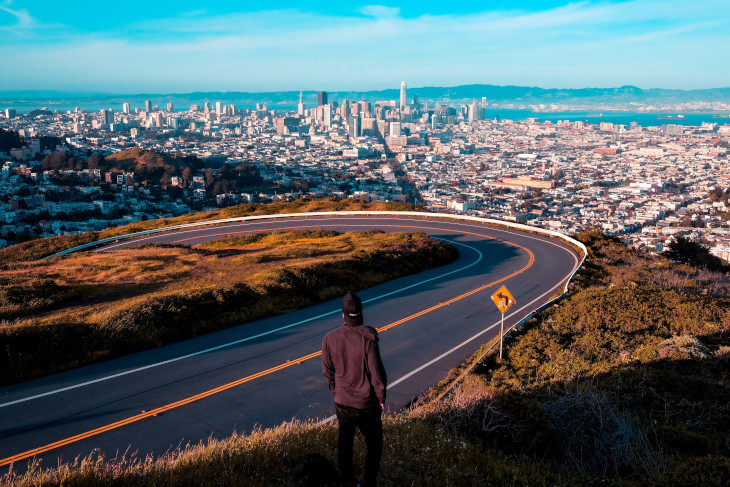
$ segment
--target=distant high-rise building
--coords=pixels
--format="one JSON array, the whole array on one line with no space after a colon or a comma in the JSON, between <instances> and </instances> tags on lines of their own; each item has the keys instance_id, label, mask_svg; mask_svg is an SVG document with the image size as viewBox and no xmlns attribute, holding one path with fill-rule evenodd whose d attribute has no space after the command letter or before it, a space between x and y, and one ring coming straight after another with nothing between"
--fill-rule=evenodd
<instances>
[{"instance_id":1,"label":"distant high-rise building","mask_svg":"<svg viewBox=\"0 0 730 487\"><path fill-rule=\"evenodd\" d=\"M231 116L235 116L236 114L236 107L234 104L230 104L229 106L228 104L228 114Z\"/></svg>"},{"instance_id":2,"label":"distant high-rise building","mask_svg":"<svg viewBox=\"0 0 730 487\"><path fill-rule=\"evenodd\" d=\"M318 106L323 106L328 104L328 100L327 93L328 92L322 91L318 93Z\"/></svg>"},{"instance_id":3,"label":"distant high-rise building","mask_svg":"<svg viewBox=\"0 0 730 487\"><path fill-rule=\"evenodd\" d=\"M370 107L370 103L365 100L362 100L358 102L358 104L360 108L360 112L364 113L368 113L371 111Z\"/></svg>"},{"instance_id":4,"label":"distant high-rise building","mask_svg":"<svg viewBox=\"0 0 730 487\"><path fill-rule=\"evenodd\" d=\"M104 110L102 109L100 113L102 114L102 123L109 124L113 124L114 122L114 110L112 109Z\"/></svg>"},{"instance_id":5,"label":"distant high-rise building","mask_svg":"<svg viewBox=\"0 0 730 487\"><path fill-rule=\"evenodd\" d=\"M401 136L401 123L399 122L391 122L390 125L390 136L393 137L397 137Z\"/></svg>"},{"instance_id":6,"label":"distant high-rise building","mask_svg":"<svg viewBox=\"0 0 730 487\"><path fill-rule=\"evenodd\" d=\"M348 127L350 136L354 137L358 137L362 135L361 124L361 119L358 117L351 117L348 123Z\"/></svg>"},{"instance_id":7,"label":"distant high-rise building","mask_svg":"<svg viewBox=\"0 0 730 487\"><path fill-rule=\"evenodd\" d=\"M155 126L159 128L160 128L163 126L163 122L162 113L158 112L155 115Z\"/></svg>"},{"instance_id":8,"label":"distant high-rise building","mask_svg":"<svg viewBox=\"0 0 730 487\"><path fill-rule=\"evenodd\" d=\"M322 106L323 114L323 123L326 127L330 127L332 123L331 118L332 120L332 109L331 105L327 104L326 104ZM325 96L326 98L326 93Z\"/></svg>"},{"instance_id":9,"label":"distant high-rise building","mask_svg":"<svg viewBox=\"0 0 730 487\"><path fill-rule=\"evenodd\" d=\"M482 109L486 109L487 105L487 101L486 97L482 97L481 102L481 107Z\"/></svg>"},{"instance_id":10,"label":"distant high-rise building","mask_svg":"<svg viewBox=\"0 0 730 487\"><path fill-rule=\"evenodd\" d=\"M145 100L145 111L147 112L151 112L152 108L151 101L149 100Z\"/></svg>"},{"instance_id":11,"label":"distant high-rise building","mask_svg":"<svg viewBox=\"0 0 730 487\"><path fill-rule=\"evenodd\" d=\"M168 102L166 107L168 112L173 112L174 110L174 104L172 102Z\"/></svg>"},{"instance_id":12,"label":"distant high-rise building","mask_svg":"<svg viewBox=\"0 0 730 487\"><path fill-rule=\"evenodd\" d=\"M6 108L5 111L5 117L9 119L14 118L16 115L16 110L13 108Z\"/></svg>"},{"instance_id":13,"label":"distant high-rise building","mask_svg":"<svg viewBox=\"0 0 730 487\"><path fill-rule=\"evenodd\" d=\"M475 101L470 105L468 107L468 122L472 122L480 120L480 110L479 103Z\"/></svg>"},{"instance_id":14,"label":"distant high-rise building","mask_svg":"<svg viewBox=\"0 0 730 487\"><path fill-rule=\"evenodd\" d=\"M210 102L208 101L206 101L204 105L204 111L205 113L209 113L210 111Z\"/></svg>"},{"instance_id":15,"label":"distant high-rise building","mask_svg":"<svg viewBox=\"0 0 730 487\"><path fill-rule=\"evenodd\" d=\"M215 107L216 105L216 114L217 116L221 116L223 113L223 109L222 102L218 101L217 100Z\"/></svg>"},{"instance_id":16,"label":"distant high-rise building","mask_svg":"<svg viewBox=\"0 0 730 487\"><path fill-rule=\"evenodd\" d=\"M123 113L128 114L130 113L130 105L128 102L124 102L126 103L123 103Z\"/></svg>"},{"instance_id":17,"label":"distant high-rise building","mask_svg":"<svg viewBox=\"0 0 730 487\"><path fill-rule=\"evenodd\" d=\"M300 116L304 116L304 111L305 109L303 99L303 93L304 92L300 91L298 106L298 113Z\"/></svg>"},{"instance_id":18,"label":"distant high-rise building","mask_svg":"<svg viewBox=\"0 0 730 487\"><path fill-rule=\"evenodd\" d=\"M401 83L400 90L400 108L402 109L406 107L407 105L407 92L406 81L402 81Z\"/></svg>"}]
</instances>

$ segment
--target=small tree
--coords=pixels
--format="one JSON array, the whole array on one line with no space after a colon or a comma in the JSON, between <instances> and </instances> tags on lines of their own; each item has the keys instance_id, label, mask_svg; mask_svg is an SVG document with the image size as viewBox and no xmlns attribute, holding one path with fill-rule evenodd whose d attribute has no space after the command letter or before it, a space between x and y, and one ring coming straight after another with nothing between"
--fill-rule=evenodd
<instances>
[{"instance_id":1,"label":"small tree","mask_svg":"<svg viewBox=\"0 0 730 487\"><path fill-rule=\"evenodd\" d=\"M668 249L665 251L665 255L672 260L695 267L715 271L727 272L727 266L724 265L721 259L711 254L709 247L700 243L694 242L683 236L676 235L668 245Z\"/></svg>"}]
</instances>

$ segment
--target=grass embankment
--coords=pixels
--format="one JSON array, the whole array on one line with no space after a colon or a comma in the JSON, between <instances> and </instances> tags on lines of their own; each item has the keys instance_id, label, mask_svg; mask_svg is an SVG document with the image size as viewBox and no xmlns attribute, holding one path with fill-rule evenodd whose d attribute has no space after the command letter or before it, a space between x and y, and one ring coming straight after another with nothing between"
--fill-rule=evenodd
<instances>
[{"instance_id":1,"label":"grass embankment","mask_svg":"<svg viewBox=\"0 0 730 487\"><path fill-rule=\"evenodd\" d=\"M730 481L730 282L725 275L696 270L628 249L616 240L593 234L578 236L589 247L590 257L567 298L508 338L505 359L501 364L491 354L442 401L429 400L439 394L439 388L423 396L412 411L385 419L385 445L380 480L386 486L498 485L527 486L613 485L618 486L726 486ZM8 482L14 485L181 485L306 485L306 475L316 453L336 463L336 426L293 425L186 448L160 459L102 459L92 456L73 465L40 473L39 469ZM365 449L359 442L355 450L361 465Z\"/></svg>"},{"instance_id":2,"label":"grass embankment","mask_svg":"<svg viewBox=\"0 0 730 487\"><path fill-rule=\"evenodd\" d=\"M0 382L7 384L145 349L305 307L343 295L348 289L361 290L391 279L448 263L459 254L453 246L431 239L425 234L387 233L373 230L366 232L298 231L232 236L192 247L174 246L145 246L100 253L87 252L35 262L15 263L0 272L0 368L3 372Z\"/></svg>"},{"instance_id":3,"label":"grass embankment","mask_svg":"<svg viewBox=\"0 0 730 487\"><path fill-rule=\"evenodd\" d=\"M488 448L503 459L530 458L534 465L575 475L579 484L604 485L729 485L730 473L730 280L726 275L694 269L627 248L617 240L598 234L577 236L589 247L590 256L566 299L537 317L507 339L505 360L500 364L493 355L481 364L447 400L418 409L418 417ZM554 485L550 482L528 483L532 485Z\"/></svg>"},{"instance_id":4,"label":"grass embankment","mask_svg":"<svg viewBox=\"0 0 730 487\"><path fill-rule=\"evenodd\" d=\"M266 204L245 204L204 212L195 212L172 218L149 220L111 228L98 232L89 232L71 235L62 235L33 240L2 249L0 249L0 267L17 262L37 260L61 251L92 242L108 238L154 229L183 224L212 220L259 215L314 212L335 211L415 211L416 207L405 203L383 202L365 202L355 199L341 199L340 198L299 199L292 202L281 202Z\"/></svg>"}]
</instances>

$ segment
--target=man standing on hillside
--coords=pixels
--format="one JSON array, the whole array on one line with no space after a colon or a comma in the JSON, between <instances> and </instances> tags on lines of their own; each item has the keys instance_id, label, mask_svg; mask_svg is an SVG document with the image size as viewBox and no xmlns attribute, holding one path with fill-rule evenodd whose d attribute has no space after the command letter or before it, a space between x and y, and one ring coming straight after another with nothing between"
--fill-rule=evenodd
<instances>
[{"instance_id":1,"label":"man standing on hillside","mask_svg":"<svg viewBox=\"0 0 730 487\"><path fill-rule=\"evenodd\" d=\"M355 485L353 462L352 460L355 429L359 429L364 436L366 449L363 487L375 487L380 462L383 442L381 417L386 396L387 377L379 352L377 331L370 327L364 326L361 300L355 293L349 292L342 299L342 314L344 322L340 327L327 333L322 342L322 357L323 373L329 383L329 388L334 398L339 427L338 442L338 461L343 482Z\"/></svg>"}]
</instances>

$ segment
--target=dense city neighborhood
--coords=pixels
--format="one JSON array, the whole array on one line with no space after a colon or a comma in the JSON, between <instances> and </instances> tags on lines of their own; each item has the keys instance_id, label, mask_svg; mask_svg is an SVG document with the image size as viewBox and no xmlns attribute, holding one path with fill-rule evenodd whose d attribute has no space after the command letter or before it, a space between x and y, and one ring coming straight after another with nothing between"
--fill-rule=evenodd
<instances>
[{"instance_id":1,"label":"dense city neighborhood","mask_svg":"<svg viewBox=\"0 0 730 487\"><path fill-rule=\"evenodd\" d=\"M102 229L110 226L241 203L325 196L414 203L433 209L526 223L570 234L596 227L637 247L660 252L675 233L705 244L726 261L730 255L730 190L730 126L710 117L698 127L658 120L655 126L574 121L511 120L487 117L487 99L460 104L407 100L404 81L400 101L328 101L326 92L319 93L317 107L306 108L301 97L296 111L273 110L264 105L249 109L207 101L181 111L171 104L131 107L127 102L119 110L53 112L39 109L23 115L7 108L1 117L0 242L2 246L37 237Z\"/></svg>"}]
</instances>

